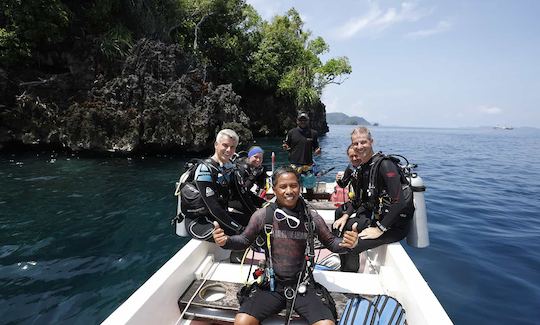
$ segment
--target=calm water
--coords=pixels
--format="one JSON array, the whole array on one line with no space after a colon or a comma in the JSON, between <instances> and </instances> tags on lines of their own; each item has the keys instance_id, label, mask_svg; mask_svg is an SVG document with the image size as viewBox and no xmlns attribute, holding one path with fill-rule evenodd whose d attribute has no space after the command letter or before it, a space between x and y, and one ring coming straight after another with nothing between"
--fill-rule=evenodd
<instances>
[{"instance_id":1,"label":"calm water","mask_svg":"<svg viewBox=\"0 0 540 325\"><path fill-rule=\"evenodd\" d=\"M79 323L88 324L101 322L179 249L187 242L174 236L169 223L175 208L173 186L184 160L170 157L93 159L32 153L32 154L0 154L0 323L11 324ZM426 250L405 247L455 324L538 324L540 315L540 130L442 129L374 128L375 148L390 153L401 153L420 165L418 170L428 186L426 194L431 244ZM334 166L344 166L351 127L331 126L329 134L320 141L324 152L317 162L324 169ZM266 149L277 151L278 162L286 162L286 156L279 148L281 140L259 140Z\"/></svg>"}]
</instances>

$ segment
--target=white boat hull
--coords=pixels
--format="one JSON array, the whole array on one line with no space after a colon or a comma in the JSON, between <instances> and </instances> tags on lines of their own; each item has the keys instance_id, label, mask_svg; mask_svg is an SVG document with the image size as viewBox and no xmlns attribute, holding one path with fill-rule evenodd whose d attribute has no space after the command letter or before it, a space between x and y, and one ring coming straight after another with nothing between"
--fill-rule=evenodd
<instances>
[{"instance_id":1,"label":"white boat hull","mask_svg":"<svg viewBox=\"0 0 540 325\"><path fill-rule=\"evenodd\" d=\"M240 274L240 265L218 261L227 260L229 252L212 243L195 240L191 240L115 311L102 323L106 325L129 324L188 324L189 320L181 318L181 311L177 304L178 299L194 280L207 277L211 280L242 283L246 276ZM348 273L332 271L316 271L315 276L316 280L326 286L330 291L356 293L368 295L385 294L393 296L403 305L406 312L408 324L453 324L399 242L367 251L368 266L363 273Z\"/></svg>"}]
</instances>

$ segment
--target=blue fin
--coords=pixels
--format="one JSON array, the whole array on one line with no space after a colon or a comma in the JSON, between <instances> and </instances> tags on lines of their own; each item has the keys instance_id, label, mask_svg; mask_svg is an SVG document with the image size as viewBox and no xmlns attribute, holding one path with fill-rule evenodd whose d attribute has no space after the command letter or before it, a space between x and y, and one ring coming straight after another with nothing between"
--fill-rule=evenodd
<instances>
[{"instance_id":1,"label":"blue fin","mask_svg":"<svg viewBox=\"0 0 540 325\"><path fill-rule=\"evenodd\" d=\"M355 298L349 299L346 305L343 313L339 321L338 325L366 325L379 324L379 315L375 306L371 301L360 296L356 296Z\"/></svg>"},{"instance_id":2,"label":"blue fin","mask_svg":"<svg viewBox=\"0 0 540 325\"><path fill-rule=\"evenodd\" d=\"M399 302L394 298L387 295L377 295L373 301L380 315L380 319L379 324L384 325L404 325L406 318L405 311Z\"/></svg>"}]
</instances>

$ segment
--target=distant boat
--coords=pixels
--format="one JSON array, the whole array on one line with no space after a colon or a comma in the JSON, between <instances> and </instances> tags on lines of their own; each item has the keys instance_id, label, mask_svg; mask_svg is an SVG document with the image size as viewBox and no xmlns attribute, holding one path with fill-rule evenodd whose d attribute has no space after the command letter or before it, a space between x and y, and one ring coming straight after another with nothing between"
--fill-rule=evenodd
<instances>
[{"instance_id":1,"label":"distant boat","mask_svg":"<svg viewBox=\"0 0 540 325\"><path fill-rule=\"evenodd\" d=\"M513 127L505 126L495 126L492 128L496 129L507 130L513 130Z\"/></svg>"}]
</instances>

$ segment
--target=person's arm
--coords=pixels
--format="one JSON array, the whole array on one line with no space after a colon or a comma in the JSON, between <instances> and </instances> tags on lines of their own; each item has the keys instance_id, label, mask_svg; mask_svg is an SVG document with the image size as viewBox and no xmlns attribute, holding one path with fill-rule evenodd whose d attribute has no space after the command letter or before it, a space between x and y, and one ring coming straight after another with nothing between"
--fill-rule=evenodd
<instances>
[{"instance_id":1,"label":"person's arm","mask_svg":"<svg viewBox=\"0 0 540 325\"><path fill-rule=\"evenodd\" d=\"M267 174L266 173L266 167L262 166L262 169L255 179L255 184L260 188L258 189L262 189L265 187L266 183Z\"/></svg>"},{"instance_id":2,"label":"person's arm","mask_svg":"<svg viewBox=\"0 0 540 325\"><path fill-rule=\"evenodd\" d=\"M238 232L243 228L240 224L232 219L228 212L220 205L217 198L218 192L215 184L213 180L211 171L207 165L202 162L197 168L195 175L195 185L199 191L202 199L205 205L208 209L212 217L219 222L221 226L236 232Z\"/></svg>"},{"instance_id":3,"label":"person's arm","mask_svg":"<svg viewBox=\"0 0 540 325\"><path fill-rule=\"evenodd\" d=\"M384 186L389 196L390 200L384 207L385 214L380 222L379 229L384 231L392 226L400 217L400 213L406 206L400 179L400 175L394 163L387 159L385 159L381 164L379 171L379 175L384 181Z\"/></svg>"},{"instance_id":4,"label":"person's arm","mask_svg":"<svg viewBox=\"0 0 540 325\"><path fill-rule=\"evenodd\" d=\"M343 188L344 188L349 185L350 181L351 181L351 177L353 173L353 167L349 164L345 170L343 176L338 180L336 180L337 185Z\"/></svg>"},{"instance_id":5,"label":"person's arm","mask_svg":"<svg viewBox=\"0 0 540 325\"><path fill-rule=\"evenodd\" d=\"M262 232L265 220L266 213L265 208L261 208L254 213L251 217L248 224L245 229L241 234L227 237L223 245L219 245L226 249L237 250L243 250L250 246L256 239L258 235Z\"/></svg>"},{"instance_id":6,"label":"person's arm","mask_svg":"<svg viewBox=\"0 0 540 325\"><path fill-rule=\"evenodd\" d=\"M312 130L313 134L312 138L313 140L312 144L313 146L314 154L317 155L321 154L321 149L318 140L318 132L314 130Z\"/></svg>"},{"instance_id":7,"label":"person's arm","mask_svg":"<svg viewBox=\"0 0 540 325\"><path fill-rule=\"evenodd\" d=\"M289 151L291 149L291 145L290 141L291 135L292 130L289 130L287 134L285 140L284 138L282 146L284 150Z\"/></svg>"},{"instance_id":8,"label":"person's arm","mask_svg":"<svg viewBox=\"0 0 540 325\"><path fill-rule=\"evenodd\" d=\"M324 220L318 213L313 210L311 210L312 217L315 224L315 231L319 239L323 245L331 251L336 253L343 254L350 252L350 250L356 246L358 239L358 233L356 230L356 224L353 225L353 231L346 231L343 238L336 237L328 228Z\"/></svg>"}]
</instances>

